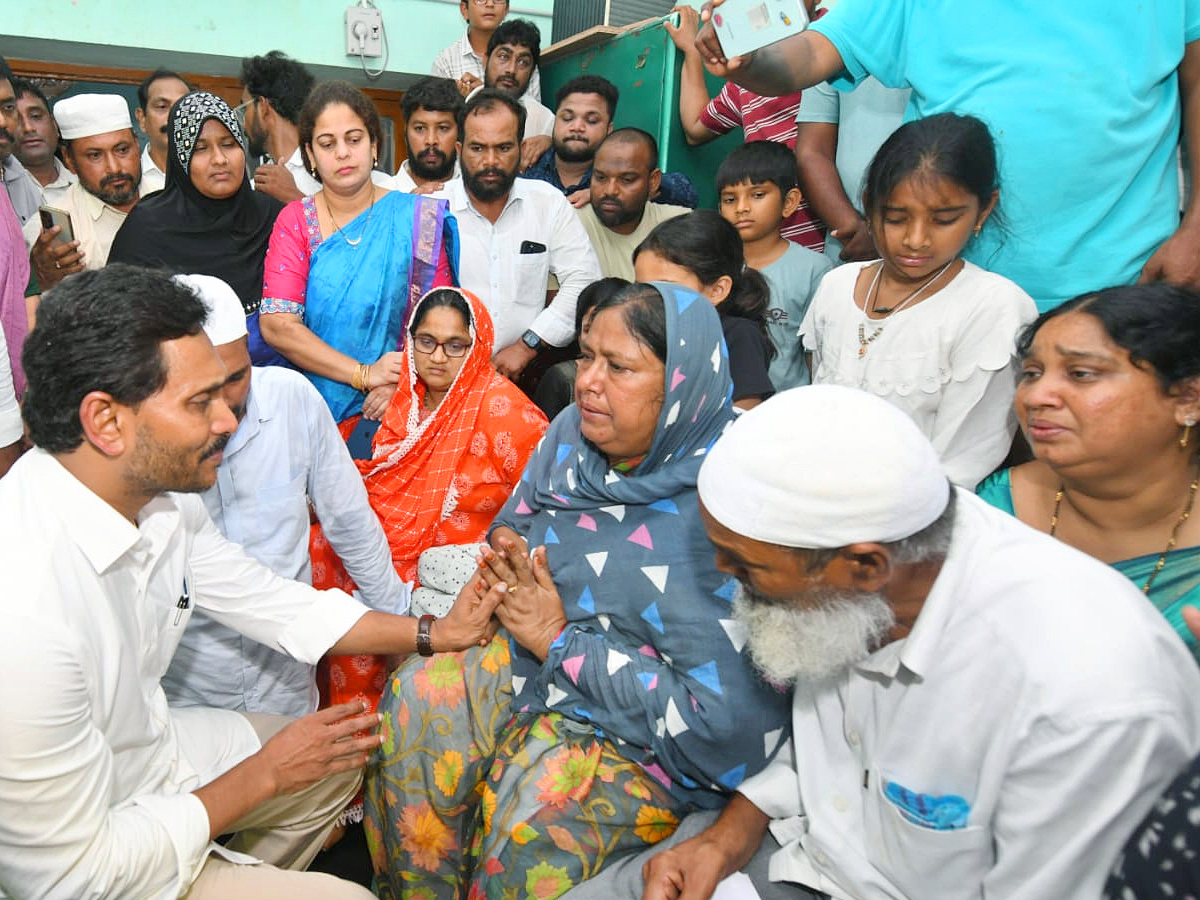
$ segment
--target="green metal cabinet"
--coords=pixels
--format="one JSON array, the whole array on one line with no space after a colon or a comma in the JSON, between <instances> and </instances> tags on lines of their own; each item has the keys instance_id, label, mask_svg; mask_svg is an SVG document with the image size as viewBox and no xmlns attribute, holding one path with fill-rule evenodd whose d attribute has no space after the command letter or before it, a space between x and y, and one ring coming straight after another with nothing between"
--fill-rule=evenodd
<instances>
[{"instance_id":1,"label":"green metal cabinet","mask_svg":"<svg viewBox=\"0 0 1200 900\"><path fill-rule=\"evenodd\" d=\"M716 169L725 156L744 140L740 129L699 147L688 146L680 123L678 106L679 82L682 58L660 20L653 20L644 25L612 36L600 43L587 45L586 34L578 37L579 47L548 48L541 65L542 95L546 104L553 104L557 89L573 77L584 74L600 75L614 83L621 93L615 123L617 127L638 127L656 136L660 147L660 167L665 171L681 172L689 176L697 188L701 207L715 208L717 199L714 181ZM707 75L710 97L719 92L722 82Z\"/></svg>"}]
</instances>

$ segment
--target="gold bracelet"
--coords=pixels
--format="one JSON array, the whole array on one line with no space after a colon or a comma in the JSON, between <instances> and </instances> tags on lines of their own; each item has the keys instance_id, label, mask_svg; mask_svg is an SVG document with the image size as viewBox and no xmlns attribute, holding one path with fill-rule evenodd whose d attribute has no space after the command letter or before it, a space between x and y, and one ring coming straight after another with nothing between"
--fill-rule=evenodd
<instances>
[{"instance_id":1,"label":"gold bracelet","mask_svg":"<svg viewBox=\"0 0 1200 900\"><path fill-rule=\"evenodd\" d=\"M361 364L361 392L367 393L371 390L370 385L370 364Z\"/></svg>"},{"instance_id":2,"label":"gold bracelet","mask_svg":"<svg viewBox=\"0 0 1200 900\"><path fill-rule=\"evenodd\" d=\"M356 366L351 378L350 385L354 390L365 393L368 391L369 366L359 363Z\"/></svg>"}]
</instances>

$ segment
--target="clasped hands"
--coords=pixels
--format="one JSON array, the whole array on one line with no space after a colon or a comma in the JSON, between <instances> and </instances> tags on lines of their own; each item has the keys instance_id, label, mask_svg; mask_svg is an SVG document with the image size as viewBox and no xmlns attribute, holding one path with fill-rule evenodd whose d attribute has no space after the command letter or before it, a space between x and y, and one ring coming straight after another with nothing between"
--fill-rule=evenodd
<instances>
[{"instance_id":1,"label":"clasped hands","mask_svg":"<svg viewBox=\"0 0 1200 900\"><path fill-rule=\"evenodd\" d=\"M566 626L567 622L561 598L550 575L544 546L539 546L529 553L522 538L513 530L503 526L492 531L491 546L484 546L476 558L478 573L475 580L477 595L481 598L489 591L501 591L502 595L494 610L495 618L522 646L544 662L550 646Z\"/></svg>"}]
</instances>

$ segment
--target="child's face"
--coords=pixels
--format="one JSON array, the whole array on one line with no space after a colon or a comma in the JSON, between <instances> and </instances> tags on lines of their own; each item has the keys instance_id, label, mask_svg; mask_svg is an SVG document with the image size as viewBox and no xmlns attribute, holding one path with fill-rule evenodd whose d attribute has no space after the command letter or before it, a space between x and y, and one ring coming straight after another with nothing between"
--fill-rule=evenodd
<instances>
[{"instance_id":1,"label":"child's face","mask_svg":"<svg viewBox=\"0 0 1200 900\"><path fill-rule=\"evenodd\" d=\"M924 177L914 175L900 182L880 209L873 212L870 219L873 235L889 275L895 280L919 282L926 279L960 255L976 229L982 226L994 207L996 198L981 208L978 198L956 182L940 176Z\"/></svg>"},{"instance_id":2,"label":"child's face","mask_svg":"<svg viewBox=\"0 0 1200 900\"><path fill-rule=\"evenodd\" d=\"M778 232L783 220L794 212L799 200L799 191L790 191L785 198L778 186L769 181L756 183L745 182L721 188L719 200L719 210L722 217L735 226L743 243L753 242Z\"/></svg>"}]
</instances>

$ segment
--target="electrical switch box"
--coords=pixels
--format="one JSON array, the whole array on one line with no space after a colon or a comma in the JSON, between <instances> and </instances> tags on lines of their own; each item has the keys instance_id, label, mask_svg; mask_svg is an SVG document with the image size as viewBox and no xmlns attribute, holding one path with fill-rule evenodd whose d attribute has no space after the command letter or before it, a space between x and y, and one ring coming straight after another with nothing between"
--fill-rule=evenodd
<instances>
[{"instance_id":1,"label":"electrical switch box","mask_svg":"<svg viewBox=\"0 0 1200 900\"><path fill-rule=\"evenodd\" d=\"M380 58L383 54L382 45L383 25L381 12L377 8L355 5L347 8L345 14L346 46L346 55L370 58Z\"/></svg>"}]
</instances>

